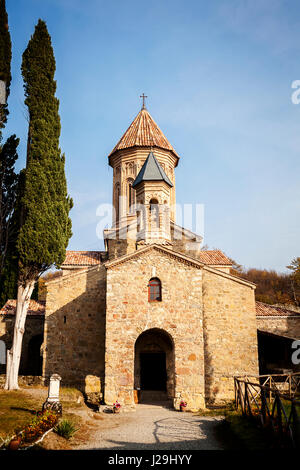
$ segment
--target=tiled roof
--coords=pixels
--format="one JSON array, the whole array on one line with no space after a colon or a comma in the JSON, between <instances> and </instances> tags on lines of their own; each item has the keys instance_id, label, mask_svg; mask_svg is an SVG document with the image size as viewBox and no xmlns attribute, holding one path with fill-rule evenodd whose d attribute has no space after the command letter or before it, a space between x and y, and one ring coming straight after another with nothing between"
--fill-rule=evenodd
<instances>
[{"instance_id":1,"label":"tiled roof","mask_svg":"<svg viewBox=\"0 0 300 470\"><path fill-rule=\"evenodd\" d=\"M256 304L256 315L259 316L268 316L272 317L281 316L299 316L300 319L300 313L292 310L286 309L282 307L277 307L257 301Z\"/></svg>"},{"instance_id":2,"label":"tiled roof","mask_svg":"<svg viewBox=\"0 0 300 470\"><path fill-rule=\"evenodd\" d=\"M90 266L94 265L101 264L101 251L66 251L66 256L65 260L62 265L62 267L67 266Z\"/></svg>"},{"instance_id":3,"label":"tiled roof","mask_svg":"<svg viewBox=\"0 0 300 470\"><path fill-rule=\"evenodd\" d=\"M141 110L112 151L109 156L119 150L137 146L148 147L157 147L169 150L171 151L179 158L178 154L176 152L146 109L141 109Z\"/></svg>"},{"instance_id":4,"label":"tiled roof","mask_svg":"<svg viewBox=\"0 0 300 470\"><path fill-rule=\"evenodd\" d=\"M104 252L98 251L66 251L66 258L62 266L91 266L101 264L101 254ZM199 260L205 264L212 265L232 265L231 261L222 251L218 250L209 250L205 251L200 251L199 256Z\"/></svg>"},{"instance_id":5,"label":"tiled roof","mask_svg":"<svg viewBox=\"0 0 300 470\"><path fill-rule=\"evenodd\" d=\"M148 156L136 178L132 185L133 189L134 188L143 181L163 181L167 183L171 188L173 185L154 155L151 151Z\"/></svg>"},{"instance_id":6,"label":"tiled roof","mask_svg":"<svg viewBox=\"0 0 300 470\"><path fill-rule=\"evenodd\" d=\"M41 316L45 315L45 302L43 301L30 300L30 302L27 314L30 315L41 315ZM8 300L5 305L4 305L0 311L0 314L5 315L15 315L16 313L16 300Z\"/></svg>"},{"instance_id":7,"label":"tiled roof","mask_svg":"<svg viewBox=\"0 0 300 470\"><path fill-rule=\"evenodd\" d=\"M205 251L200 251L199 254L199 260L204 263L210 265L232 265L232 262L222 251L218 250L209 250Z\"/></svg>"}]
</instances>

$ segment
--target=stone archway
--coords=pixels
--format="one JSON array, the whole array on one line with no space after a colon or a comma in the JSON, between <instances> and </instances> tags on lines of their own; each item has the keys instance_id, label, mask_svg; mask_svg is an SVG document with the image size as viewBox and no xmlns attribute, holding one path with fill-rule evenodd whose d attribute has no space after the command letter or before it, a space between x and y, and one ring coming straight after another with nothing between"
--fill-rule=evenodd
<instances>
[{"instance_id":1,"label":"stone archway","mask_svg":"<svg viewBox=\"0 0 300 470\"><path fill-rule=\"evenodd\" d=\"M134 368L134 388L141 391L141 396L146 396L146 391L149 395L152 391L151 398L157 397L161 398L165 394L166 398L173 399L175 392L175 369L174 342L170 335L164 330L157 328L153 328L142 333L137 339L135 345Z\"/></svg>"}]
</instances>

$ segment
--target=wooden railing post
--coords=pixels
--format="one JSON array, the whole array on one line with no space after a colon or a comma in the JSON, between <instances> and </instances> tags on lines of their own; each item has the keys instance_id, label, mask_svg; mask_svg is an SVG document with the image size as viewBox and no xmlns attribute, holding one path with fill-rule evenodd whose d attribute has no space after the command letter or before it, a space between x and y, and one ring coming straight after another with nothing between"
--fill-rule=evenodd
<instances>
[{"instance_id":1,"label":"wooden railing post","mask_svg":"<svg viewBox=\"0 0 300 470\"><path fill-rule=\"evenodd\" d=\"M291 412L291 420L292 438L294 447L299 447L300 445L300 416L298 415L297 408L295 404L294 400L292 401Z\"/></svg>"},{"instance_id":2,"label":"wooden railing post","mask_svg":"<svg viewBox=\"0 0 300 470\"><path fill-rule=\"evenodd\" d=\"M236 409L238 408L237 399L237 380L238 379L234 378L234 383L235 399L235 405Z\"/></svg>"},{"instance_id":3,"label":"wooden railing post","mask_svg":"<svg viewBox=\"0 0 300 470\"><path fill-rule=\"evenodd\" d=\"M267 420L266 417L266 408L267 410L266 397L265 390L263 389L261 389L261 412L262 424L265 425Z\"/></svg>"},{"instance_id":4,"label":"wooden railing post","mask_svg":"<svg viewBox=\"0 0 300 470\"><path fill-rule=\"evenodd\" d=\"M275 398L276 402L277 412L277 418L278 428L281 435L282 435L283 428L282 423L282 416L281 401L279 396L277 392L276 393Z\"/></svg>"},{"instance_id":5,"label":"wooden railing post","mask_svg":"<svg viewBox=\"0 0 300 470\"><path fill-rule=\"evenodd\" d=\"M247 414L247 407L248 401L247 399L248 397L247 382L244 382L244 406L246 416Z\"/></svg>"},{"instance_id":6,"label":"wooden railing post","mask_svg":"<svg viewBox=\"0 0 300 470\"><path fill-rule=\"evenodd\" d=\"M274 437L277 435L279 445L287 446L286 436L290 439L291 444L295 447L300 446L300 401L295 398L296 391L300 384L300 373L293 374L281 374L274 376L269 375L265 376L260 376L258 383L252 377L234 377L235 397L236 410L240 404L242 415L254 418L255 414L251 407L255 405L255 410L258 409L262 426L270 425L275 433ZM282 379L284 387L278 388L276 384L280 381L282 385ZM289 407L286 402L290 403L291 407L289 412ZM288 384L288 391L286 386Z\"/></svg>"}]
</instances>

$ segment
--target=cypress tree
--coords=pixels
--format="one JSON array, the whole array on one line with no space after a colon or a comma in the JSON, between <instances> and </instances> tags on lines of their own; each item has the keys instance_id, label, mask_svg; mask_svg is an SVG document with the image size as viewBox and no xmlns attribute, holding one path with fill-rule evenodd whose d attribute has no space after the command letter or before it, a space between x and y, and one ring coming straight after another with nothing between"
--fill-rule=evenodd
<instances>
[{"instance_id":1,"label":"cypress tree","mask_svg":"<svg viewBox=\"0 0 300 470\"><path fill-rule=\"evenodd\" d=\"M11 40L8 25L8 17L6 9L6 5L5 0L0 0L0 80L4 81L6 85L6 100L8 97L10 92L11 74L11 59L12 55L11 48ZM7 120L8 111L7 104L3 104L5 105L0 105L0 128L3 128Z\"/></svg>"},{"instance_id":2,"label":"cypress tree","mask_svg":"<svg viewBox=\"0 0 300 470\"><path fill-rule=\"evenodd\" d=\"M16 261L16 242L18 231L18 222L16 216L16 202L19 185L19 176L14 172L14 167L17 157L17 148L19 141L14 134L7 139L6 143L0 148L0 239L0 307L4 304L8 298L16 298L16 293L17 283L15 282L17 266Z\"/></svg>"},{"instance_id":3,"label":"cypress tree","mask_svg":"<svg viewBox=\"0 0 300 470\"><path fill-rule=\"evenodd\" d=\"M14 215L14 205L17 197L18 179L14 168L17 157L17 148L19 141L15 135L8 138L4 145L1 144L2 140L2 130L7 122L8 108L7 103L0 105L0 308L5 303L7 299L16 297L16 272L17 268L15 248L17 234L18 232ZM11 78L11 40L8 25L8 16L6 10L5 0L0 0L0 81L5 82L6 89L5 98L9 97Z\"/></svg>"},{"instance_id":4,"label":"cypress tree","mask_svg":"<svg viewBox=\"0 0 300 470\"><path fill-rule=\"evenodd\" d=\"M18 374L23 334L28 307L31 296L35 283L41 274L52 266L59 268L65 257L66 250L71 233L71 221L69 217L69 212L73 204L67 193L67 187L65 173L65 156L60 153L59 142L60 133L59 100L55 97L56 85L54 78L56 65L50 37L45 21L39 20L34 32L23 55L22 66L25 94L25 103L28 107L29 121L26 168L25 173L24 191L21 203L20 229L17 241L18 259L19 265L17 305L13 344L12 348L9 352L7 363L6 389L18 389Z\"/></svg>"}]
</instances>

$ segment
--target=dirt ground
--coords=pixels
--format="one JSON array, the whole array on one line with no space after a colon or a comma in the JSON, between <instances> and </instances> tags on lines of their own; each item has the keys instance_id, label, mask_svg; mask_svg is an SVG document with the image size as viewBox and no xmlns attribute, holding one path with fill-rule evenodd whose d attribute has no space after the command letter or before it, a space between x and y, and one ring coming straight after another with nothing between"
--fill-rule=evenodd
<instances>
[{"instance_id":1,"label":"dirt ground","mask_svg":"<svg viewBox=\"0 0 300 470\"><path fill-rule=\"evenodd\" d=\"M197 416L192 413L180 413L164 407L156 406L138 405L136 411L122 412L117 415L107 412L95 412L85 404L82 394L78 390L61 387L60 397L63 409L63 418L72 421L77 429L76 433L68 440L58 435L53 431L47 434L41 442L33 447L32 450L68 450L122 448L133 449L137 448L144 449L166 449L170 448L187 449L199 448L210 449L220 449L223 445L215 438L215 429L218 424L218 418ZM48 389L44 387L25 387L14 393L0 390L0 434L5 426L5 421L1 417L10 416L12 423L22 415L23 423L27 423L31 420L34 410L40 409L47 397Z\"/></svg>"}]
</instances>

